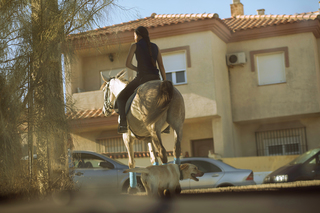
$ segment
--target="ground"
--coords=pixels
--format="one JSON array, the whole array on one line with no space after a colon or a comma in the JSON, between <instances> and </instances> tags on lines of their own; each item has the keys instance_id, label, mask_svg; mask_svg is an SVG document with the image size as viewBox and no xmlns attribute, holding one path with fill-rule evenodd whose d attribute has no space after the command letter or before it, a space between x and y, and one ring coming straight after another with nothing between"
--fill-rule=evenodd
<instances>
[{"instance_id":1,"label":"ground","mask_svg":"<svg viewBox=\"0 0 320 213\"><path fill-rule=\"evenodd\" d=\"M305 212L319 212L320 190L320 181L300 181L300 182L280 184L272 184L242 187L231 187L215 189L191 190L184 190L181 195L173 198L153 198L147 197L145 193L134 195L121 194L117 195L100 192L85 192L72 194L71 200L68 193L58 195L39 201L18 201L2 202L0 205L0 212L25 212L23 213L48 212L79 212L83 213L102 212L117 212L121 213L128 212L137 212L141 213L158 212L172 213L189 212L195 213L212 212L257 212L261 213L268 212L279 212L283 213L288 212L292 213Z\"/></svg>"}]
</instances>

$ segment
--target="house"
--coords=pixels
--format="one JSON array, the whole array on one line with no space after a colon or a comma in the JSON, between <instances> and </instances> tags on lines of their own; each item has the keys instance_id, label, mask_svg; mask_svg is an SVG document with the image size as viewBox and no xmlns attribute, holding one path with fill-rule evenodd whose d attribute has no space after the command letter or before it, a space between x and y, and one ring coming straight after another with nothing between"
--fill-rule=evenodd
<instances>
[{"instance_id":1,"label":"house","mask_svg":"<svg viewBox=\"0 0 320 213\"><path fill-rule=\"evenodd\" d=\"M167 14L161 15L153 14L149 17L90 31L91 39L86 39L82 34L70 35L70 40L77 51L73 63L66 67L71 73L71 81L67 87L67 93L72 97L78 110L76 113L68 113L71 125L74 148L106 153L115 158L127 158L121 135L117 135L117 114L107 118L102 114L103 94L99 89L102 83L100 75L113 76L125 67L125 61L130 46L133 42L133 30L140 25L147 27L152 41L158 45L161 50L167 75L182 94L185 102L186 116L181 147L183 156L207 156L209 151L224 157L233 157L287 155L297 155L320 145L320 73L319 69L320 25L319 11L292 15L265 15L263 9L258 11L258 15L243 15L243 3L238 0L234 0L231 6L231 18L220 19L217 13L193 14ZM163 134L163 143L170 157L173 149L173 131L169 135ZM137 157L148 156L147 144L138 140L135 147ZM134 77L134 72L127 69L127 79Z\"/></svg>"}]
</instances>

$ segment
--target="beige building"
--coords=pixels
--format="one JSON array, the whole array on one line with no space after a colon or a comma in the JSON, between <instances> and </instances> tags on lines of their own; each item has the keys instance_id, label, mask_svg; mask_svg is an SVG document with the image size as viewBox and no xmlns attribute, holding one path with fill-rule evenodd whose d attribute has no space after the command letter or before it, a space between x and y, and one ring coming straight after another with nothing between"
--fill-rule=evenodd
<instances>
[{"instance_id":1,"label":"beige building","mask_svg":"<svg viewBox=\"0 0 320 213\"><path fill-rule=\"evenodd\" d=\"M89 32L95 39L85 39L84 34L71 35L70 38L77 51L72 64L66 68L70 70L72 75L67 91L75 102L78 112L69 116L72 125L74 149L89 150L108 154L115 158L126 157L126 151L121 138L117 133L117 115L106 117L102 115L103 93L99 89L102 82L100 74L113 76L119 71L125 68L125 61L130 46L133 42L133 30L140 25L148 28L152 42L156 43L161 50L167 75L184 97L186 109L186 116L181 147L183 156L207 156L209 151L216 153L225 158L235 157L289 155L297 155L320 145L320 74L319 65L320 31L319 12L314 12L295 15L264 15L264 10L259 10L257 15L243 15L243 5L237 0L231 6L232 18L220 19L218 14L183 14L159 15L153 14L149 17L103 28ZM162 134L164 145L171 156L173 148L173 131L169 134ZM137 140L135 148L138 157L147 156L147 145ZM126 77L131 78L136 74L129 69Z\"/></svg>"}]
</instances>

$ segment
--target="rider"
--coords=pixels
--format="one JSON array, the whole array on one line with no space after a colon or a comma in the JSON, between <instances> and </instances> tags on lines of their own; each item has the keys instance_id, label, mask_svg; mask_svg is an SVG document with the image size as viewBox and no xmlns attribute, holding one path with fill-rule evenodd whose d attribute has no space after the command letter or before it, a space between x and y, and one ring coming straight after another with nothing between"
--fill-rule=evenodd
<instances>
[{"instance_id":1,"label":"rider","mask_svg":"<svg viewBox=\"0 0 320 213\"><path fill-rule=\"evenodd\" d=\"M118 111L120 118L120 123L118 129L118 133L122 134L127 132L127 123L126 119L125 106L128 99L133 93L136 88L140 85L148 81L155 80L160 80L159 74L159 70L157 69L156 62L158 62L159 69L163 80L166 80L165 70L163 64L162 57L158 47L156 44L150 42L149 34L147 28L140 26L134 30L134 39L135 43L131 45L126 61L126 66L132 70L137 71L137 76L122 90L117 99ZM132 64L132 60L135 53L137 63L137 67Z\"/></svg>"}]
</instances>

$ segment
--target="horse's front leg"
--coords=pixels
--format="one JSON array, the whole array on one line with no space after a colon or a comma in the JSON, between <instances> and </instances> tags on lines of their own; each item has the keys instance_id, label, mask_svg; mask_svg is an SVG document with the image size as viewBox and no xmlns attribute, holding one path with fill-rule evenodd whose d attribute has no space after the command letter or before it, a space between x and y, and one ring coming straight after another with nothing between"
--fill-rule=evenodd
<instances>
[{"instance_id":1,"label":"horse's front leg","mask_svg":"<svg viewBox=\"0 0 320 213\"><path fill-rule=\"evenodd\" d=\"M133 142L134 142L131 137L129 132L125 134L123 134L123 140L127 149L128 155L128 164L129 168L135 168L134 153L133 146ZM136 172L129 172L130 186L130 190L134 188L136 188L137 184ZM130 192L129 190L129 193L133 193L135 192Z\"/></svg>"}]
</instances>

